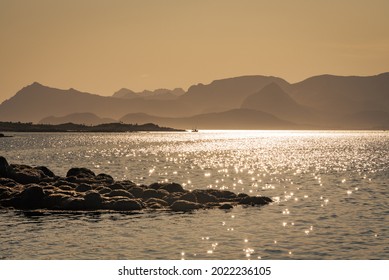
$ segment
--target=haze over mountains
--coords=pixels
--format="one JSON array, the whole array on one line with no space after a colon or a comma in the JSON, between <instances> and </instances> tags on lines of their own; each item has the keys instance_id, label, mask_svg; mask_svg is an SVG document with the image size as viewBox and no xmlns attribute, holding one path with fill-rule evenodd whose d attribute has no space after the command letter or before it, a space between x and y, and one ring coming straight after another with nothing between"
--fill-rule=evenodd
<instances>
[{"instance_id":1,"label":"haze over mountains","mask_svg":"<svg viewBox=\"0 0 389 280\"><path fill-rule=\"evenodd\" d=\"M22 89L11 98L0 105L0 121L14 121L56 124L70 122L84 124L94 124L118 121L141 124L152 122L159 125L187 129L193 128L204 129L389 129L389 72L374 76L366 77L352 76L348 77L328 75L315 76L293 85L278 77L256 76L246 76L217 80L207 85L199 84L191 86L187 91L177 88L172 90L162 89L137 93L127 89L121 89L109 97L82 92L73 89L65 90L53 88L34 83Z\"/></svg>"}]
</instances>

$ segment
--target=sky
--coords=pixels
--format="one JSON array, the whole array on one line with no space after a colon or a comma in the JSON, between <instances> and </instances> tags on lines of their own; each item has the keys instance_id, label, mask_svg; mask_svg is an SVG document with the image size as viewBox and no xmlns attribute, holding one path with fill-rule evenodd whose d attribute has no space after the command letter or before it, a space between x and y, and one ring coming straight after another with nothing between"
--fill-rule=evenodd
<instances>
[{"instance_id":1,"label":"sky","mask_svg":"<svg viewBox=\"0 0 389 280\"><path fill-rule=\"evenodd\" d=\"M149 89L182 87L186 90L191 84L208 83L216 79L246 75L280 76L290 82L298 82L311 76L323 74L370 76L389 71L389 1L385 0L235 0L65 0L0 0L0 102L12 96L23 87L36 81L47 86L66 89L71 88L103 95L111 95L122 87L138 91Z\"/></svg>"}]
</instances>

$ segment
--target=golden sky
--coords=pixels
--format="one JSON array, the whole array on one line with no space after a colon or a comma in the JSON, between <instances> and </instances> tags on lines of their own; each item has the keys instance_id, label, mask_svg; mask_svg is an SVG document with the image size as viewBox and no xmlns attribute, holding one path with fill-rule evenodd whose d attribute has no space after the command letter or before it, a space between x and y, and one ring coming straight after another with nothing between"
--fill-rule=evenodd
<instances>
[{"instance_id":1,"label":"golden sky","mask_svg":"<svg viewBox=\"0 0 389 280\"><path fill-rule=\"evenodd\" d=\"M186 87L200 82L208 83L215 79L252 74L280 76L290 82L296 82L311 76L327 73L339 75L372 75L389 71L389 0L383 0L233 0L103 0L0 0L0 102L10 97L23 87L35 81L57 88L72 88L104 95L109 95L123 87L139 91L145 89Z\"/></svg>"}]
</instances>

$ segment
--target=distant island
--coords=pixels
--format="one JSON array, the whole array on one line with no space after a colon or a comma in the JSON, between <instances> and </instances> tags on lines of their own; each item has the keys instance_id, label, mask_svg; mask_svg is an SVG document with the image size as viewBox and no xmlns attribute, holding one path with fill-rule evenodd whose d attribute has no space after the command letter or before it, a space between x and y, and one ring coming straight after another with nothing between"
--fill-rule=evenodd
<instances>
[{"instance_id":1,"label":"distant island","mask_svg":"<svg viewBox=\"0 0 389 280\"><path fill-rule=\"evenodd\" d=\"M11 122L0 122L0 131L15 132L130 132L153 131L160 131L175 132L186 131L167 127L161 127L157 125L152 123L148 123L140 125L136 124L112 123L101 124L97 125L90 125L90 126L81 124L67 123L54 125L46 124L35 124L31 123Z\"/></svg>"}]
</instances>

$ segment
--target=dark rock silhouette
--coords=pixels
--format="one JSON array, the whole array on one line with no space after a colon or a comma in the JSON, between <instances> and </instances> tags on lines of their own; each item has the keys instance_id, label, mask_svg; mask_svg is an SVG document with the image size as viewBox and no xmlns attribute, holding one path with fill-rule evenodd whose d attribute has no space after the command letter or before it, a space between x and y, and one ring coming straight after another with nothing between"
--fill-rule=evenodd
<instances>
[{"instance_id":1,"label":"dark rock silhouette","mask_svg":"<svg viewBox=\"0 0 389 280\"><path fill-rule=\"evenodd\" d=\"M101 118L96 115L97 114L89 113L73 113L68 115L59 117L60 116L52 116L46 117L40 120L38 124L50 124L55 125L67 123L81 124L88 125L95 125L107 123L113 123L118 121L112 118Z\"/></svg>"},{"instance_id":2,"label":"dark rock silhouette","mask_svg":"<svg viewBox=\"0 0 389 280\"><path fill-rule=\"evenodd\" d=\"M253 197L224 190L210 189L187 191L178 183L154 183L148 186L144 185L137 185L130 181L114 181L111 176L104 174L95 175L92 170L85 168L71 168L67 173L67 177L57 176L45 166L36 167L14 164L9 165L5 157L0 157L0 207L28 210L77 211L140 211L144 209L163 210L169 210L181 212L210 208L230 209L238 204L251 205L264 205L273 202L269 197Z\"/></svg>"}]
</instances>

